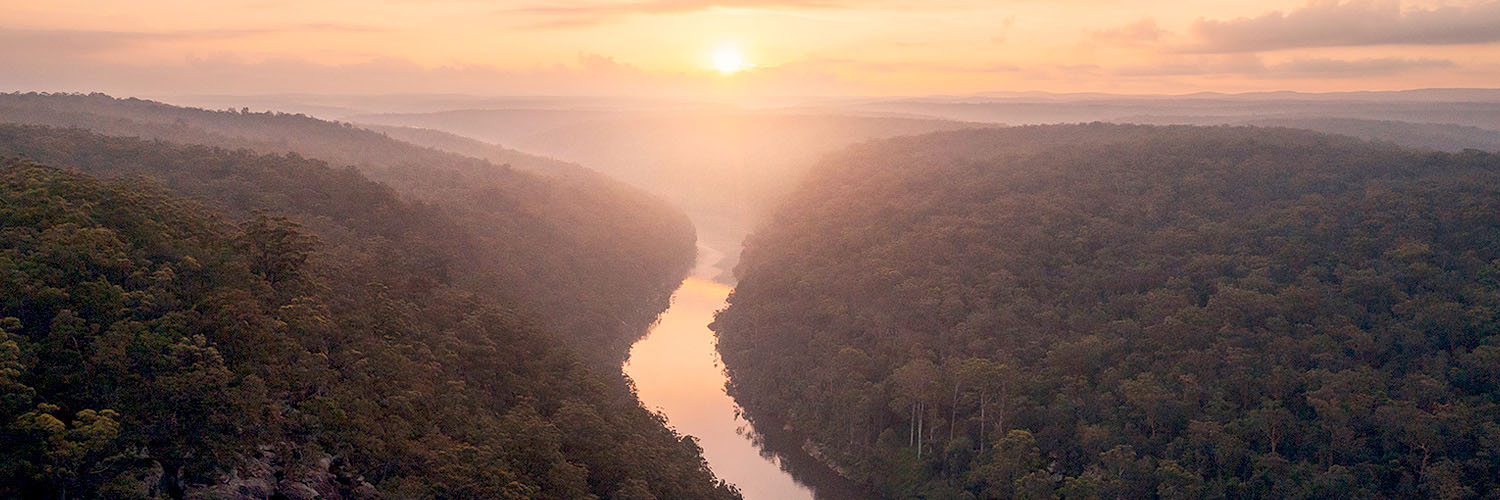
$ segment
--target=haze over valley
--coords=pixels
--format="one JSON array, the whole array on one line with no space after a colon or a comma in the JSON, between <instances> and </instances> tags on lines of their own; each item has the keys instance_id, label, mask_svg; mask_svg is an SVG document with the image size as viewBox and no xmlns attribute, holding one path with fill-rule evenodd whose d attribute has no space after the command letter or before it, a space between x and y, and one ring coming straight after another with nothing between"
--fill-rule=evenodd
<instances>
[{"instance_id":1,"label":"haze over valley","mask_svg":"<svg viewBox=\"0 0 1500 500\"><path fill-rule=\"evenodd\" d=\"M0 499L69 499L1072 500L1500 498L1500 107L1500 2L1488 0L1131 2L698 0L207 2L0 2L0 423Z\"/></svg>"}]
</instances>

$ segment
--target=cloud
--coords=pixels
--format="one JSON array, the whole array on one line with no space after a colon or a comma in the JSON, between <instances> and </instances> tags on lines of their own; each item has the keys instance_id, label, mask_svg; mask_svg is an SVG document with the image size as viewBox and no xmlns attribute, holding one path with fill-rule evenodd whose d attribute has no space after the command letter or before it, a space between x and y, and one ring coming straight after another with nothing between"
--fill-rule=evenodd
<instances>
[{"instance_id":1,"label":"cloud","mask_svg":"<svg viewBox=\"0 0 1500 500\"><path fill-rule=\"evenodd\" d=\"M1344 60L1317 58L1310 59L1297 59L1269 67L1266 75L1282 78L1356 78L1387 76L1425 69L1449 68L1455 66L1451 60L1422 58L1417 59L1395 58L1383 58L1352 60Z\"/></svg>"},{"instance_id":2,"label":"cloud","mask_svg":"<svg viewBox=\"0 0 1500 500\"><path fill-rule=\"evenodd\" d=\"M27 56L34 59L97 54L150 42L174 42L230 39L267 34L291 32L361 33L386 31L379 28L340 24L305 24L271 28L194 30L150 32L146 31L71 30L61 29L13 29L0 27L0 56L15 58Z\"/></svg>"},{"instance_id":3,"label":"cloud","mask_svg":"<svg viewBox=\"0 0 1500 500\"><path fill-rule=\"evenodd\" d=\"M633 15L686 13L716 8L838 8L846 5L843 0L645 0L639 1L558 5L542 5L505 9L499 13L506 15L522 15L541 18L541 21L525 26L536 29L555 29L597 25Z\"/></svg>"},{"instance_id":4,"label":"cloud","mask_svg":"<svg viewBox=\"0 0 1500 500\"><path fill-rule=\"evenodd\" d=\"M90 54L152 41L206 40L238 37L264 32L264 30L217 30L162 32L96 31L84 30L41 30L0 28L0 54L30 53L34 55L49 56L53 54Z\"/></svg>"},{"instance_id":5,"label":"cloud","mask_svg":"<svg viewBox=\"0 0 1500 500\"><path fill-rule=\"evenodd\" d=\"M1225 21L1200 19L1193 24L1192 31L1199 41L1185 48L1188 52L1216 53L1245 52L1320 47L1390 45L1433 45L1474 44L1500 42L1500 0L1464 7L1412 8L1403 10L1398 2L1377 0L1356 0L1345 2L1318 0L1286 13L1276 11L1253 18L1241 18Z\"/></svg>"},{"instance_id":6,"label":"cloud","mask_svg":"<svg viewBox=\"0 0 1500 500\"><path fill-rule=\"evenodd\" d=\"M228 54L174 61L92 60L87 53L98 46L92 43L82 52L56 52L45 58L30 57L26 51L0 51L0 91L98 91L120 95L243 94L311 93L316 94L387 94L391 93L501 95L598 96L604 95L673 98L714 95L728 87L747 95L839 95L857 91L854 84L811 67L768 67L725 78L710 72L687 74L651 72L606 56L581 52L572 63L516 70L485 65L424 66L405 59L381 58L353 64L324 64L294 57L248 60Z\"/></svg>"},{"instance_id":7,"label":"cloud","mask_svg":"<svg viewBox=\"0 0 1500 500\"><path fill-rule=\"evenodd\" d=\"M1004 63L993 63L959 64L925 61L867 61L845 58L813 58L782 66L787 67L839 69L870 73L914 73L980 74L995 73L1008 73L1020 71L1022 68L1016 65Z\"/></svg>"},{"instance_id":8,"label":"cloud","mask_svg":"<svg viewBox=\"0 0 1500 500\"><path fill-rule=\"evenodd\" d=\"M992 35L989 39L991 43L1002 44L1006 42L1006 33L1012 28L1016 21L1016 16L1012 15L1003 19L1001 22L994 26L994 29L999 29L1001 33Z\"/></svg>"},{"instance_id":9,"label":"cloud","mask_svg":"<svg viewBox=\"0 0 1500 500\"><path fill-rule=\"evenodd\" d=\"M1266 80L1291 79L1350 79L1388 76L1426 69L1443 69L1455 67L1455 63L1451 60L1422 58L1415 59L1397 58L1379 58L1350 60L1319 58L1300 58L1274 64L1266 64L1258 56L1251 54L1227 54L1178 57L1157 64L1117 68L1112 73L1117 76L1130 77L1155 77L1229 75Z\"/></svg>"},{"instance_id":10,"label":"cloud","mask_svg":"<svg viewBox=\"0 0 1500 500\"><path fill-rule=\"evenodd\" d=\"M1134 23L1117 28L1104 30L1090 31L1089 36L1096 41L1109 43L1136 44L1158 41L1166 32L1151 19L1143 19Z\"/></svg>"},{"instance_id":11,"label":"cloud","mask_svg":"<svg viewBox=\"0 0 1500 500\"><path fill-rule=\"evenodd\" d=\"M1120 76L1137 77L1154 77L1222 74L1233 74L1240 75L1266 73L1267 68L1260 58L1251 54L1231 54L1184 57L1174 57L1170 60L1153 64L1123 67L1114 70L1113 74Z\"/></svg>"}]
</instances>

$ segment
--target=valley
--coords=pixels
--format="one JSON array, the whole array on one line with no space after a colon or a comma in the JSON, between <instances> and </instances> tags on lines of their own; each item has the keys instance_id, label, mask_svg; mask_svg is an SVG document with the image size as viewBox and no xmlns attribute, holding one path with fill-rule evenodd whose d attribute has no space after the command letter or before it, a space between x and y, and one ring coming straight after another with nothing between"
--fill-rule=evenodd
<instances>
[{"instance_id":1,"label":"valley","mask_svg":"<svg viewBox=\"0 0 1500 500\"><path fill-rule=\"evenodd\" d=\"M1500 0L1290 0L991 2L968 0L230 0L0 0L0 500L1500 500Z\"/></svg>"},{"instance_id":2,"label":"valley","mask_svg":"<svg viewBox=\"0 0 1500 500\"><path fill-rule=\"evenodd\" d=\"M6 350L16 418L67 421L61 436L119 426L55 476L28 476L22 491L129 489L165 499L222 492L315 491L326 497L563 498L583 492L602 497L805 499L1061 497L1261 497L1309 494L1336 483L1371 499L1431 494L1439 486L1486 492L1490 365L1493 348L1491 242L1495 133L1469 124L1247 114L1225 127L1216 117L1159 115L1128 120L1201 125L1007 126L924 117L744 112L531 112L530 146L557 157L537 156L473 134L512 127L509 113L475 113L489 130L444 121L449 115L358 115L400 125L359 125L275 112L213 111L98 95L6 94L0 100L0 144L17 208L40 203L28 193L50 190L78 211L42 220L7 211L12 297L63 296L43 308L29 300L7 302ZM182 289L171 300L192 310L187 330L169 326L173 307L126 301L99 310L95 279L140 298L155 288L119 270L64 267L24 227L46 232L63 219L89 220L101 234L122 234L141 267L188 266L152 250L148 227L215 226L205 243L235 290ZM79 386L80 376L133 377L144 388L172 380L103 362L92 336L77 348L47 344L69 314L90 333L139 323L157 335L111 342L200 342L226 361L214 372L223 395L263 394L254 408L184 406L111 385ZM202 415L256 414L256 433L191 445L151 437L162 404ZM96 208L95 193L145 192L201 206L207 220L189 223L157 208L123 220L140 202ZM246 294L256 346L193 314L214 310L223 294ZM46 448L28 445L9 454L10 465L45 461ZM1331 450L1318 444L1349 432L1378 438ZM288 238L271 247L246 247L249 236ZM703 132L715 138L691 149L673 145ZM1380 403L1351 402L1356 382ZM125 445L147 450L115 469ZM1435 468L1409 458L1436 450ZM8 439L49 439L33 430Z\"/></svg>"}]
</instances>

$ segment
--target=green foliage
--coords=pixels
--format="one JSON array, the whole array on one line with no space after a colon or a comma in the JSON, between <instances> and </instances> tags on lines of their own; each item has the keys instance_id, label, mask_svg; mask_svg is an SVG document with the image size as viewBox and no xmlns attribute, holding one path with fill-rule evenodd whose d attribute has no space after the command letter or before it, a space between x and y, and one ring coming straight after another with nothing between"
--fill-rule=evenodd
<instances>
[{"instance_id":1,"label":"green foliage","mask_svg":"<svg viewBox=\"0 0 1500 500\"><path fill-rule=\"evenodd\" d=\"M250 258L250 269L273 286L297 278L316 246L315 239L299 231L300 226L284 217L260 214L243 225L241 237L238 242Z\"/></svg>"},{"instance_id":2,"label":"green foliage","mask_svg":"<svg viewBox=\"0 0 1500 500\"><path fill-rule=\"evenodd\" d=\"M1495 369L1500 338L1500 158L1482 152L1430 153L1287 129L1114 126L1095 124L952 132L858 146L824 163L747 244L731 304L714 322L733 394L758 427L795 428L856 480L889 497L938 496L957 487L981 498L1472 498L1499 495L1500 457L1493 445L1500 414Z\"/></svg>"},{"instance_id":3,"label":"green foliage","mask_svg":"<svg viewBox=\"0 0 1500 500\"><path fill-rule=\"evenodd\" d=\"M276 488L307 487L326 497L469 498L601 498L645 492L660 498L735 498L733 489L714 479L693 447L640 405L629 388L595 372L534 322L510 312L509 304L450 284L399 285L422 280L423 268L363 266L387 257L416 258L429 248L391 245L383 236L345 230L319 244L288 219L259 215L236 227L197 203L177 199L146 181L103 181L28 163L6 162L0 176L0 349L0 498L183 498L220 496L235 478L267 478Z\"/></svg>"}]
</instances>

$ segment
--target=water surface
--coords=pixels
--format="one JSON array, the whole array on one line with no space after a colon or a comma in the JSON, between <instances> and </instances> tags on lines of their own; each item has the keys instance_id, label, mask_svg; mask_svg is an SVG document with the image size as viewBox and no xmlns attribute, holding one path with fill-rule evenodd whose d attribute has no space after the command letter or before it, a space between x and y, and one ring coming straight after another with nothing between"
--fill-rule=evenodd
<instances>
[{"instance_id":1,"label":"water surface","mask_svg":"<svg viewBox=\"0 0 1500 500\"><path fill-rule=\"evenodd\" d=\"M810 500L814 498L812 491L794 480L782 467L779 458L763 451L749 438L754 434L748 423L738 417L736 404L725 392L725 378L714 344L714 333L707 328L716 311L722 308L732 288L713 279L723 274L718 266L723 254L700 243L699 266L674 294L672 304L646 338L633 345L625 371L635 382L641 400L647 408L661 411L678 432L697 438L710 467L717 476L736 485L748 500Z\"/></svg>"}]
</instances>

